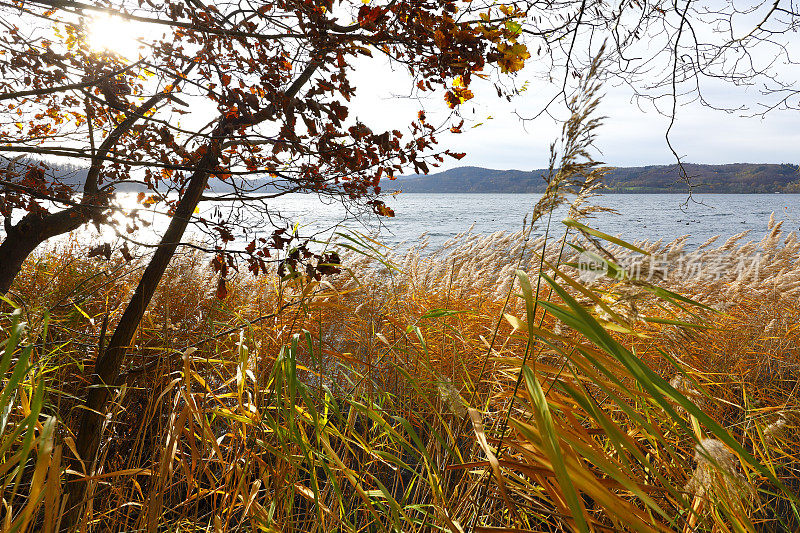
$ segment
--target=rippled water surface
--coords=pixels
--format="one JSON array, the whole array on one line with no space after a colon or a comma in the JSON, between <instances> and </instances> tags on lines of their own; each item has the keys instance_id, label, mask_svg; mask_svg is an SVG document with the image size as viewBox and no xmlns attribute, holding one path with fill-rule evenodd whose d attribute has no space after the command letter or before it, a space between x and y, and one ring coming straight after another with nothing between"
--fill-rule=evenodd
<instances>
[{"instance_id":1,"label":"rippled water surface","mask_svg":"<svg viewBox=\"0 0 800 533\"><path fill-rule=\"evenodd\" d=\"M697 246L716 234L726 238L750 229L750 239L760 239L766 231L770 215L774 213L777 220L784 220L784 231L797 231L800 227L800 195L780 194L729 195L719 194L700 194L689 201L683 194L609 194L595 198L593 203L614 209L618 214L601 213L587 223L609 234L618 235L629 241L646 239L670 241L684 235L689 235L689 247ZM524 216L529 215L539 196L507 194L401 194L385 200L397 215L393 218L381 218L381 224L376 223L374 216L348 219L343 225L367 233L377 234L385 244L394 245L403 242L414 244L424 232L433 248L471 227L474 233L512 232L522 229ZM270 201L268 205L274 223L290 221L299 224L303 235L318 234L321 238L330 235L348 214L338 203L324 203L315 196L294 194ZM155 242L170 220L162 215L147 215L153 222L151 227L137 232L133 236L142 242ZM274 228L270 221L250 215L241 227L249 239L258 234L268 236ZM212 219L230 214L230 207L201 204L200 214ZM96 230L89 225L81 235L91 241L113 239L112 233L106 229L99 238ZM136 206L135 195L121 194L119 198L121 205ZM557 230L567 211L563 208L552 217ZM542 220L537 228L537 233L541 233L544 225Z\"/></svg>"},{"instance_id":2,"label":"rippled water surface","mask_svg":"<svg viewBox=\"0 0 800 533\"><path fill-rule=\"evenodd\" d=\"M595 198L595 203L615 210L618 214L602 213L588 224L610 234L620 234L628 240L669 240L688 234L690 246L697 246L716 234L728 237L749 229L754 240L765 233L770 215L774 213L777 220L783 220L786 232L800 229L800 195L778 194L731 195L719 194L696 195L691 202L682 194L610 194ZM386 243L416 240L422 232L427 232L433 246L473 226L474 233L521 230L524 216L530 213L539 195L487 194L402 194L387 201L396 213L396 218L384 219L384 226L379 232ZM319 201L302 195L282 199L278 205L284 214L311 226L322 228L335 223L343 213L341 209L320 206ZM559 221L567 214L564 209L554 215L554 223Z\"/></svg>"}]
</instances>

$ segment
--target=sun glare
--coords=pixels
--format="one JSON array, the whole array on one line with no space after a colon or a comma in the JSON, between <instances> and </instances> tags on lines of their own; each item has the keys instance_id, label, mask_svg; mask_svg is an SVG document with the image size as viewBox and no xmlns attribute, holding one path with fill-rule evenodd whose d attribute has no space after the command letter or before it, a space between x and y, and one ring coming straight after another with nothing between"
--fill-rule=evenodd
<instances>
[{"instance_id":1,"label":"sun glare","mask_svg":"<svg viewBox=\"0 0 800 533\"><path fill-rule=\"evenodd\" d=\"M132 60L138 59L140 52L141 45L137 40L136 25L117 16L102 16L94 18L90 23L89 30L89 41L92 48L98 51L104 50L115 53L127 59Z\"/></svg>"}]
</instances>

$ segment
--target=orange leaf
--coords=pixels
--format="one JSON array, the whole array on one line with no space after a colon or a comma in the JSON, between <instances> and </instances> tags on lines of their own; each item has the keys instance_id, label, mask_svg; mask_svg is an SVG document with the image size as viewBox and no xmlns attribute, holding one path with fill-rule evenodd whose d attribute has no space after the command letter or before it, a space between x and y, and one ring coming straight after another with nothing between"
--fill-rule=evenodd
<instances>
[{"instance_id":1,"label":"orange leaf","mask_svg":"<svg viewBox=\"0 0 800 533\"><path fill-rule=\"evenodd\" d=\"M228 295L228 291L226 286L225 277L220 276L216 292L216 297L221 300L224 300Z\"/></svg>"}]
</instances>

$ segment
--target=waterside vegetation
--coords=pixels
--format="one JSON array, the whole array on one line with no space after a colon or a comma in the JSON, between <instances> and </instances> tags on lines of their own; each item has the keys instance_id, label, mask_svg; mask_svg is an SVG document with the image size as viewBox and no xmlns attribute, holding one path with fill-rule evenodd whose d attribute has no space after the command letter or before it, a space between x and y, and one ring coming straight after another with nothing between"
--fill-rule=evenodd
<instances>
[{"instance_id":1,"label":"waterside vegetation","mask_svg":"<svg viewBox=\"0 0 800 533\"><path fill-rule=\"evenodd\" d=\"M132 360L106 419L99 458L90 472L90 491L79 527L89 530L506 531L796 531L799 447L796 383L800 369L796 300L800 285L797 239L774 224L758 244L735 240L682 255L682 243L635 243L652 257L691 257L705 264L739 265L760 250L760 271L727 269L719 279L666 277L656 283L602 276L585 283L558 241L541 254L543 238L526 242L526 234L463 235L432 255L421 248L378 254L377 243L351 236L341 253L348 270L319 282L239 275L220 300L201 254L186 254L173 263L136 337ZM65 244L28 263L5 304L17 310L4 315L2 468L5 530L56 531L66 503L65 486L83 473L67 469L63 458L73 442L72 426L97 348L125 305L138 264L115 259L101 264ZM630 249L606 243L613 256Z\"/></svg>"},{"instance_id":2,"label":"waterside vegetation","mask_svg":"<svg viewBox=\"0 0 800 533\"><path fill-rule=\"evenodd\" d=\"M108 334L123 319L147 261L109 254L92 257L73 241L29 257L3 301L0 365L0 480L4 531L453 531L625 531L658 532L796 531L800 526L797 382L800 371L796 302L800 289L799 240L771 219L768 234L760 242L743 242L744 235L685 252L685 243L629 243L586 225L599 208L592 201L607 171L588 153L600 120L594 117L599 87L590 75L552 154L546 189L521 232L484 236L464 233L433 252L421 245L390 251L365 235L343 234L320 255L331 262L309 273L287 261L257 276L230 268L225 276L210 272L207 256L186 247L172 260L129 345L99 427L96 456L81 455L82 419L96 383L95 363L108 347ZM560 205L569 206L569 217L561 225L552 214Z\"/></svg>"}]
</instances>

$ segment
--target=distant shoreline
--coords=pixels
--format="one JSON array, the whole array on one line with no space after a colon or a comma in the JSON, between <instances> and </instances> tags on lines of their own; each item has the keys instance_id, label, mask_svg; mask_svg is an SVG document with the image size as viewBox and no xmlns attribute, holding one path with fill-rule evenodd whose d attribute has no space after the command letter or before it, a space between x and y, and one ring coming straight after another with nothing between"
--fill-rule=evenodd
<instances>
[{"instance_id":1,"label":"distant shoreline","mask_svg":"<svg viewBox=\"0 0 800 533\"><path fill-rule=\"evenodd\" d=\"M435 174L402 176L394 180L382 180L381 185L384 191L401 190L408 193L504 193L541 194L546 189L542 176L546 171L497 170L478 167L459 167ZM682 166L691 180L691 193L747 194L800 193L800 166L792 164L764 164L742 163L715 165L687 163ZM689 185L683 181L676 165L655 165L651 166L611 168L604 180L608 188L603 192L617 194L689 194Z\"/></svg>"}]
</instances>

